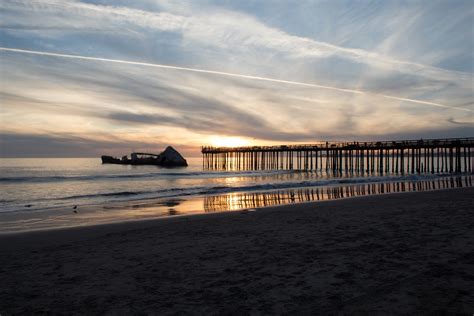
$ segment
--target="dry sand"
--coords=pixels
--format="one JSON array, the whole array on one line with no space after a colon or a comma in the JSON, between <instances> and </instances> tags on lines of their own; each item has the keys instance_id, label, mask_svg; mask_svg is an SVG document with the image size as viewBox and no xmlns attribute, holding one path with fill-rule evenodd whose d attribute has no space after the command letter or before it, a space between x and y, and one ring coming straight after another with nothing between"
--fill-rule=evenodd
<instances>
[{"instance_id":1,"label":"dry sand","mask_svg":"<svg viewBox=\"0 0 474 316\"><path fill-rule=\"evenodd\" d=\"M186 217L0 236L0 315L41 313L50 314L244 314L337 314L369 313L398 314L462 313L472 315L474 311L474 188L465 188L440 191L386 195L258 209L254 212L239 212L190 216Z\"/></svg>"}]
</instances>

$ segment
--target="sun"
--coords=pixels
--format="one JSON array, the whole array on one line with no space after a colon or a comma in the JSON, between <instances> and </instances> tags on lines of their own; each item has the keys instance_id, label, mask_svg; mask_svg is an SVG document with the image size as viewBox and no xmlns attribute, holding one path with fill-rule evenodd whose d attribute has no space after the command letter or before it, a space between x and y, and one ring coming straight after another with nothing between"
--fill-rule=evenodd
<instances>
[{"instance_id":1,"label":"sun","mask_svg":"<svg viewBox=\"0 0 474 316\"><path fill-rule=\"evenodd\" d=\"M233 137L213 136L210 141L212 145L212 146L219 147L237 147L246 146L250 143L245 139L240 137Z\"/></svg>"}]
</instances>

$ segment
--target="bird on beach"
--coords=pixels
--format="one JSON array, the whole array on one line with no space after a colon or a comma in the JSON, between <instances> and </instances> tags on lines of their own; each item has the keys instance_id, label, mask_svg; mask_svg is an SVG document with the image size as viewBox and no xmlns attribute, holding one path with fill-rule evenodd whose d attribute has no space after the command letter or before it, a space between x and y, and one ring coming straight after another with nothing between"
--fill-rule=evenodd
<instances>
[{"instance_id":1,"label":"bird on beach","mask_svg":"<svg viewBox=\"0 0 474 316\"><path fill-rule=\"evenodd\" d=\"M78 206L76 204L73 208L73 212L77 214L77 210L76 210Z\"/></svg>"}]
</instances>

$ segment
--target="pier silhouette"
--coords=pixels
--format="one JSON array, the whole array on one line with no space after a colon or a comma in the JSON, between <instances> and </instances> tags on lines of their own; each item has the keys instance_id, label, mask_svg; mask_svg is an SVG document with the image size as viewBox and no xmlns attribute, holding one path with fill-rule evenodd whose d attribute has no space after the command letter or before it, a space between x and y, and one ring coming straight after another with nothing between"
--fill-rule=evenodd
<instances>
[{"instance_id":1,"label":"pier silhouette","mask_svg":"<svg viewBox=\"0 0 474 316\"><path fill-rule=\"evenodd\" d=\"M209 170L298 170L336 172L372 173L440 173L473 172L473 157L474 137L464 138L430 139L390 141L360 142L320 142L309 144L270 146L230 147L216 147L208 146L202 147L203 163L203 168Z\"/></svg>"}]
</instances>

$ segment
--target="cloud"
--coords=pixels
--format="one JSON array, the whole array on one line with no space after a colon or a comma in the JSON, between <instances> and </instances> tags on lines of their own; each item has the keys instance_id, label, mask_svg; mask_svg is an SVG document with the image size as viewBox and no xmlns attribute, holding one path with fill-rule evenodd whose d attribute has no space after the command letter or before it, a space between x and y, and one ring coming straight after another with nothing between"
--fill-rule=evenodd
<instances>
[{"instance_id":1,"label":"cloud","mask_svg":"<svg viewBox=\"0 0 474 316\"><path fill-rule=\"evenodd\" d=\"M346 93L359 94L370 93L365 91L341 88L330 86L301 82L277 79L224 72L201 69L165 65L139 62L94 57L75 55L35 51L0 47L0 51L10 52L15 53L30 54L42 56L50 56L62 58L68 58L92 61L119 63L139 66L161 68L183 71L187 71L213 75L235 77L245 79L266 81L281 84L297 85L322 89L327 89ZM473 110L467 108L451 106L433 102L407 98L403 98L395 96L380 94L379 96L389 99L435 106L445 108L449 108L457 110L472 112ZM378 95L373 93L371 94Z\"/></svg>"},{"instance_id":2,"label":"cloud","mask_svg":"<svg viewBox=\"0 0 474 316\"><path fill-rule=\"evenodd\" d=\"M287 135L317 135L323 132L340 134L341 125L348 120L343 118L350 114L358 121L362 119L371 120L376 118L381 124L387 126L387 120L392 120L394 124L403 123L397 128L406 128L403 124L413 125L406 116L396 121L396 108L391 109L393 116L376 117L378 112L397 104L389 101L369 94L359 94L359 101L341 97L338 91L315 90L303 85L297 89L282 85L277 86L264 82L249 85L248 81L237 78L230 78L218 80L211 76L204 77L195 73L184 74L169 71L163 72L141 69L127 65L106 65L99 67L93 63L80 63L56 62L51 66L52 59L44 64L36 60L24 73L18 70L18 65L26 63L21 57L19 62L6 66L4 71L28 86L38 85L40 78L44 85L35 90L29 89L25 92L21 85L6 83L5 88L16 91L17 95L30 95L28 104L35 104L36 111L43 107L50 114L67 114L107 119L109 113L121 112L145 116L162 115L163 123L154 118L155 125L164 124L178 126L203 133L231 133L235 136L242 134L254 137L262 137L265 133L265 139L284 134L284 139L288 139ZM430 105L423 108L411 107L421 113L428 112ZM426 113L431 116L432 123L439 119L436 112ZM352 103L354 110L348 111L347 101ZM258 128L269 132L255 132ZM460 110L456 118L463 114Z\"/></svg>"},{"instance_id":3,"label":"cloud","mask_svg":"<svg viewBox=\"0 0 474 316\"><path fill-rule=\"evenodd\" d=\"M99 157L102 155L118 155L127 154L134 151L159 152L165 148L168 144L157 142L153 143L139 142L137 141L132 143L117 141L102 141L69 135L45 135L29 134L7 133L0 133L0 157L4 158L27 157ZM198 146L179 146L178 144L177 149L187 156L196 154Z\"/></svg>"},{"instance_id":4,"label":"cloud","mask_svg":"<svg viewBox=\"0 0 474 316\"><path fill-rule=\"evenodd\" d=\"M173 32L181 34L178 38L185 45L214 48L257 55L266 54L283 54L290 59L322 59L335 56L389 71L399 72L432 78L468 84L472 77L469 73L450 70L396 58L376 52L362 49L341 46L304 37L289 34L281 30L266 26L253 17L245 14L224 10L212 10L207 15L201 12L190 16L178 15L165 12L149 12L131 8L108 5L97 5L72 1L6 1L0 8L10 13L4 16L4 21L1 26L5 29L33 30L38 31L57 30L63 33L68 31L93 32L108 32L124 34L144 35L148 32ZM31 18L18 19L17 14ZM40 32L39 36L47 36L48 32Z\"/></svg>"},{"instance_id":5,"label":"cloud","mask_svg":"<svg viewBox=\"0 0 474 316\"><path fill-rule=\"evenodd\" d=\"M471 136L474 105L472 85L472 37L465 36L473 10L461 1L449 6L433 3L400 5L391 1L347 6L346 2L275 2L270 6L265 3L216 3L209 1L176 4L165 1L102 1L98 4L75 1L6 1L0 3L0 46L10 50L0 51L3 81L0 90L3 135L7 135L11 154L16 150L24 155L30 155L14 144L13 135L32 152L48 152L34 145L41 142L54 155L71 152L95 155L108 149L127 153L133 148L152 149L171 142L195 152L215 135L240 136L256 143L310 142L320 140L377 139L442 137L446 135ZM88 146L104 148L96 151Z\"/></svg>"},{"instance_id":6,"label":"cloud","mask_svg":"<svg viewBox=\"0 0 474 316\"><path fill-rule=\"evenodd\" d=\"M461 125L468 126L472 128L474 128L474 120L468 121L462 121L456 120L452 118L449 118L447 121L450 123L457 125Z\"/></svg>"}]
</instances>

